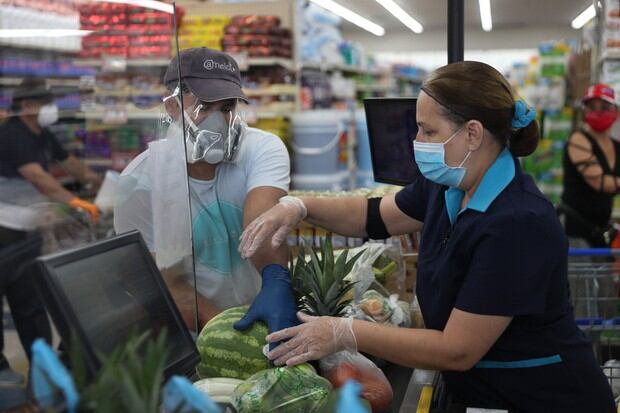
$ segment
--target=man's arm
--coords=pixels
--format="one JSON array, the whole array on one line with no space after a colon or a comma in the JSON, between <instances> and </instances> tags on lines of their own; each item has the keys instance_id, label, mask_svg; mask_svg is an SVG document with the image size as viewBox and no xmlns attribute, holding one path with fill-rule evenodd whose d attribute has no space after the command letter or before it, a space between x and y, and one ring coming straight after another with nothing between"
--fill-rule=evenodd
<instances>
[{"instance_id":1,"label":"man's arm","mask_svg":"<svg viewBox=\"0 0 620 413\"><path fill-rule=\"evenodd\" d=\"M53 177L47 172L37 163L31 162L33 163L28 163L18 168L18 172L22 175L22 177L32 184L43 194L54 201L68 204L71 199L75 198L74 194L67 190Z\"/></svg>"},{"instance_id":2,"label":"man's arm","mask_svg":"<svg viewBox=\"0 0 620 413\"><path fill-rule=\"evenodd\" d=\"M100 186L103 180L102 176L94 172L85 164L74 156L70 154L66 159L60 162L65 171L82 183L88 183L92 184L96 187Z\"/></svg>"},{"instance_id":3,"label":"man's arm","mask_svg":"<svg viewBox=\"0 0 620 413\"><path fill-rule=\"evenodd\" d=\"M244 208L244 228L256 218L269 209L278 203L279 199L287 194L281 189L273 187L262 186L251 190L246 197ZM278 249L273 249L270 243L264 243L252 257L251 262L260 273L266 265L273 264L279 264L286 268L288 259L288 253L286 244L282 244Z\"/></svg>"},{"instance_id":4,"label":"man's arm","mask_svg":"<svg viewBox=\"0 0 620 413\"><path fill-rule=\"evenodd\" d=\"M198 292L194 293L194 287L187 279L181 263L170 268L161 270L162 276L180 312L182 317L189 329L199 333L203 326L212 318L220 312L208 299ZM198 315L200 326L196 329L196 318L195 314L196 306L195 299L197 298Z\"/></svg>"}]
</instances>

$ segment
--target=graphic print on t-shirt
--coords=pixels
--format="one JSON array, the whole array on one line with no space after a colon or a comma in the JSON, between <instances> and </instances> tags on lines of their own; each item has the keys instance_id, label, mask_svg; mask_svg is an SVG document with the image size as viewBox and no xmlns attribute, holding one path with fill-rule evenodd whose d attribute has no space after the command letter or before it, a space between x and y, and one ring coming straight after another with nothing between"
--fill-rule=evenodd
<instances>
[{"instance_id":1,"label":"graphic print on t-shirt","mask_svg":"<svg viewBox=\"0 0 620 413\"><path fill-rule=\"evenodd\" d=\"M243 216L243 210L236 205L223 201L213 202L199 212L197 217L194 221L192 227L193 232L194 252L197 261L212 270L224 275L229 275L244 263L238 251L239 239L242 230Z\"/></svg>"}]
</instances>

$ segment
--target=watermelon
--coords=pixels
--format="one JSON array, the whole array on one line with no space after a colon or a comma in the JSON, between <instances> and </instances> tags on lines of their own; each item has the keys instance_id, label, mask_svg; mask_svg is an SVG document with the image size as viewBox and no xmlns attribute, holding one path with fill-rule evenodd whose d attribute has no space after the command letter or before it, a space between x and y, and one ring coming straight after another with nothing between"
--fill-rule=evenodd
<instances>
[{"instance_id":1,"label":"watermelon","mask_svg":"<svg viewBox=\"0 0 620 413\"><path fill-rule=\"evenodd\" d=\"M198 337L196 344L201 356L201 361L197 367L197 372L200 378L223 377L245 380L254 374L270 367L270 362L263 353L263 348L266 344L265 338L268 333L267 326L261 322L257 322L248 330L241 332L234 329L233 324L242 318L248 310L247 305L226 310L209 321L204 327Z\"/></svg>"}]
</instances>

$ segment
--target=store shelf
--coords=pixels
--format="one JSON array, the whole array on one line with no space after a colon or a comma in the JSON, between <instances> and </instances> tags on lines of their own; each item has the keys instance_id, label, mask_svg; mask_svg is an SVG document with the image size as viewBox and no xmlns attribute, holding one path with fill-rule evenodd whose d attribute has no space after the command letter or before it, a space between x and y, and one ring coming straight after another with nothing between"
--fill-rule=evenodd
<instances>
[{"instance_id":1,"label":"store shelf","mask_svg":"<svg viewBox=\"0 0 620 413\"><path fill-rule=\"evenodd\" d=\"M296 85L280 84L274 84L265 88L255 89L248 89L244 88L244 93L249 97L279 96L285 95L294 96L298 93L297 87Z\"/></svg>"},{"instance_id":2,"label":"store shelf","mask_svg":"<svg viewBox=\"0 0 620 413\"><path fill-rule=\"evenodd\" d=\"M616 59L620 60L620 50L607 50L601 54L601 61L606 60L616 60Z\"/></svg>"},{"instance_id":3,"label":"store shelf","mask_svg":"<svg viewBox=\"0 0 620 413\"><path fill-rule=\"evenodd\" d=\"M163 113L159 110L130 110L125 113L127 120L158 120L163 117ZM75 117L84 119L89 120L104 120L107 116L105 112L101 110L97 110L93 111L81 112L76 113Z\"/></svg>"},{"instance_id":4,"label":"store shelf","mask_svg":"<svg viewBox=\"0 0 620 413\"><path fill-rule=\"evenodd\" d=\"M415 77L400 75L395 75L395 78L400 81L402 81L414 83L418 83L420 84L424 82L425 78L421 77Z\"/></svg>"},{"instance_id":5,"label":"store shelf","mask_svg":"<svg viewBox=\"0 0 620 413\"><path fill-rule=\"evenodd\" d=\"M376 76L385 76L390 75L390 72L383 71L370 69L366 69L354 66L348 65L339 65L316 63L301 63L301 69L305 69L318 70L326 72L331 72L338 71L351 74L358 74Z\"/></svg>"},{"instance_id":6,"label":"store shelf","mask_svg":"<svg viewBox=\"0 0 620 413\"><path fill-rule=\"evenodd\" d=\"M142 58L138 59L126 59L126 65L132 67L166 67L170 63L170 59L166 58ZM104 65L105 59L76 59L72 62L77 66L84 66L99 67Z\"/></svg>"},{"instance_id":7,"label":"store shelf","mask_svg":"<svg viewBox=\"0 0 620 413\"><path fill-rule=\"evenodd\" d=\"M395 91L397 88L393 85L356 85L356 91L359 92L388 92Z\"/></svg>"},{"instance_id":8,"label":"store shelf","mask_svg":"<svg viewBox=\"0 0 620 413\"><path fill-rule=\"evenodd\" d=\"M285 68L289 70L293 70L294 68L293 62L291 59L275 57L269 57L261 58L253 57L248 59L248 64L250 67L269 66L280 66Z\"/></svg>"}]
</instances>

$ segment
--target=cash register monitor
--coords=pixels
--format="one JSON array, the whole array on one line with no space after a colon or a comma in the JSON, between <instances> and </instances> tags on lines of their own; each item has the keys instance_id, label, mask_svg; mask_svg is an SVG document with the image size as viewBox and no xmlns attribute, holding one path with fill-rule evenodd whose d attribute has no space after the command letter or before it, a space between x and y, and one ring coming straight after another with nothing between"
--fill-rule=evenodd
<instances>
[{"instance_id":1,"label":"cash register monitor","mask_svg":"<svg viewBox=\"0 0 620 413\"><path fill-rule=\"evenodd\" d=\"M38 258L35 263L37 284L52 318L64 342L71 343L71 336L74 331L83 347L89 372L93 377L100 366L96 354L101 353L108 355L119 345L125 342L131 331L140 334L149 330L155 337L162 329L166 328L169 353L165 369L166 377L175 374L188 375L198 362L200 357L192 338L140 234L134 231L81 248Z\"/></svg>"},{"instance_id":2,"label":"cash register monitor","mask_svg":"<svg viewBox=\"0 0 620 413\"><path fill-rule=\"evenodd\" d=\"M414 159L413 142L417 133L416 114L416 98L369 98L364 101L374 179L377 182L399 185L406 185L412 182L420 174Z\"/></svg>"}]
</instances>

